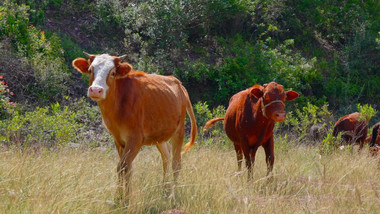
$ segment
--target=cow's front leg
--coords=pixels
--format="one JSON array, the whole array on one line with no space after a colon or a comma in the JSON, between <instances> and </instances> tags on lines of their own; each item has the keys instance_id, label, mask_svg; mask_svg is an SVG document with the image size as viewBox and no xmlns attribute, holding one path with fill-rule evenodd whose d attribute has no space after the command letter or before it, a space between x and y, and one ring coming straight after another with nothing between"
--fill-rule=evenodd
<instances>
[{"instance_id":1,"label":"cow's front leg","mask_svg":"<svg viewBox=\"0 0 380 214\"><path fill-rule=\"evenodd\" d=\"M266 156L267 170L267 176L272 172L274 163L274 145L273 136L271 136L269 140L263 145L265 152Z\"/></svg>"},{"instance_id":2,"label":"cow's front leg","mask_svg":"<svg viewBox=\"0 0 380 214\"><path fill-rule=\"evenodd\" d=\"M119 178L119 193L122 199L123 199L130 194L129 193L131 190L131 183L130 179L132 171L132 163L135 158L139 152L142 146L142 137L140 136L134 136L128 138L121 157L120 161L119 161L117 169Z\"/></svg>"}]
</instances>

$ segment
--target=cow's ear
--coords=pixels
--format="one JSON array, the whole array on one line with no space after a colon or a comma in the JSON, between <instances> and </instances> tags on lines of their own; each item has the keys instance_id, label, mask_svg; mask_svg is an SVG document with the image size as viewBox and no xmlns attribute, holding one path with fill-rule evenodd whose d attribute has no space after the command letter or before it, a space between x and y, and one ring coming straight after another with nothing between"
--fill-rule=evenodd
<instances>
[{"instance_id":1,"label":"cow's ear","mask_svg":"<svg viewBox=\"0 0 380 214\"><path fill-rule=\"evenodd\" d=\"M263 95L262 87L263 89L263 87L259 85L254 85L250 92L250 94L251 94L258 99L262 97Z\"/></svg>"},{"instance_id":2,"label":"cow's ear","mask_svg":"<svg viewBox=\"0 0 380 214\"><path fill-rule=\"evenodd\" d=\"M90 73L89 70L89 65L88 60L87 60L83 58L79 58L75 59L72 63L73 67L79 71L80 72L85 74L89 74Z\"/></svg>"},{"instance_id":3,"label":"cow's ear","mask_svg":"<svg viewBox=\"0 0 380 214\"><path fill-rule=\"evenodd\" d=\"M286 99L287 101L291 101L299 97L299 94L297 92L293 91L287 91L286 94Z\"/></svg>"},{"instance_id":4,"label":"cow's ear","mask_svg":"<svg viewBox=\"0 0 380 214\"><path fill-rule=\"evenodd\" d=\"M132 70L132 66L130 64L126 63L119 63L116 69L116 77L118 78L122 78L126 77L128 73Z\"/></svg>"}]
</instances>

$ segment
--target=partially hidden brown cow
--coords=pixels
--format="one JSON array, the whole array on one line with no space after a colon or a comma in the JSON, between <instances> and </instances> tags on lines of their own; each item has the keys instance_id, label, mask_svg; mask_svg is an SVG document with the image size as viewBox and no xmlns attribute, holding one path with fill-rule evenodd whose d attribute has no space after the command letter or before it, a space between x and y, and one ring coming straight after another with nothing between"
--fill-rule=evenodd
<instances>
[{"instance_id":1,"label":"partially hidden brown cow","mask_svg":"<svg viewBox=\"0 0 380 214\"><path fill-rule=\"evenodd\" d=\"M190 142L185 145L184 152L187 152L193 145L195 141L197 130L196 123L191 103L187 92L179 80L174 77L149 74L139 71L135 71L130 64L122 61L126 56L118 57L106 54L96 55L85 54L88 59L82 58L78 58L73 61L73 65L79 72L89 75L89 82L90 86L87 92L88 96L97 103L100 108L104 124L109 131L113 136L120 159L117 169L119 176L119 180L128 192L130 188L130 179L132 163L143 145L155 145L161 154L163 165L164 182L168 168L168 164L170 160L170 147L167 141L171 139L172 145L172 165L174 176L174 181L176 181L181 167L181 153L184 136L184 132L186 112L188 113L191 121L191 135Z\"/></svg>"},{"instance_id":2,"label":"partially hidden brown cow","mask_svg":"<svg viewBox=\"0 0 380 214\"><path fill-rule=\"evenodd\" d=\"M254 164L255 157L258 147L263 146L266 154L267 170L268 176L272 170L274 162L274 153L273 130L275 122L283 122L286 118L285 105L285 101L290 101L295 99L300 95L294 91L285 91L282 85L272 82L264 85L255 85L252 87L233 95L229 102L229 106L224 117L225 118L216 118L207 122L204 128L206 130L218 121L224 120L224 128L227 135L233 143L237 155L238 169L240 172L243 155L246 161L246 166L248 170L248 180L252 175L252 167Z\"/></svg>"},{"instance_id":3,"label":"partially hidden brown cow","mask_svg":"<svg viewBox=\"0 0 380 214\"><path fill-rule=\"evenodd\" d=\"M347 143L351 144L355 143L359 144L359 150L363 147L365 140L367 136L368 128L368 121L367 121L363 118L362 117L360 113L356 112L342 117L335 123L333 131L333 137L337 137L340 132L342 133L342 139Z\"/></svg>"},{"instance_id":4,"label":"partially hidden brown cow","mask_svg":"<svg viewBox=\"0 0 380 214\"><path fill-rule=\"evenodd\" d=\"M380 146L380 122L379 122L375 124L372 129L372 135L370 135L370 147L372 147L376 145Z\"/></svg>"},{"instance_id":5,"label":"partially hidden brown cow","mask_svg":"<svg viewBox=\"0 0 380 214\"><path fill-rule=\"evenodd\" d=\"M379 122L375 124L372 129L372 134L370 140L370 153L375 156L376 155L380 155L380 122Z\"/></svg>"}]
</instances>

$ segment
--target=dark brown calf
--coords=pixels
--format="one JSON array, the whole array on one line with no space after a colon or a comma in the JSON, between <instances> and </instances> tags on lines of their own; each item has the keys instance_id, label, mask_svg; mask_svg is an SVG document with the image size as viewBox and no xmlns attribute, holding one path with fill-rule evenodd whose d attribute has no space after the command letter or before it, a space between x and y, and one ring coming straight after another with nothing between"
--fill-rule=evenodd
<instances>
[{"instance_id":1,"label":"dark brown calf","mask_svg":"<svg viewBox=\"0 0 380 214\"><path fill-rule=\"evenodd\" d=\"M228 137L234 144L238 162L238 169L240 172L243 155L244 155L246 162L246 166L248 169L248 178L251 178L252 174L252 168L257 150L259 146L263 146L265 150L268 174L272 171L274 162L274 153L273 130L275 122L283 122L286 118L285 105L285 101L290 101L295 99L299 96L297 92L284 90L283 86L274 82L272 82L263 86L257 85L235 94L230 100L228 108L224 118L216 118L207 122L204 128L205 131L216 122L224 119L224 128Z\"/></svg>"}]
</instances>

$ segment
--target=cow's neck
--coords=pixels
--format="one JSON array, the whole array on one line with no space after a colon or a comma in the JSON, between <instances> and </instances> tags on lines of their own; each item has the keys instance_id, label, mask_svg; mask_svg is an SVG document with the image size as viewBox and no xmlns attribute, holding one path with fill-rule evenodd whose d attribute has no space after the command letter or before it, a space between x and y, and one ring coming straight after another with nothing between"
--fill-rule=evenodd
<instances>
[{"instance_id":1,"label":"cow's neck","mask_svg":"<svg viewBox=\"0 0 380 214\"><path fill-rule=\"evenodd\" d=\"M256 116L257 120L262 121L264 121L265 124L272 122L275 122L271 120L265 115L264 116L264 111L262 107L263 106L262 101L262 99L258 99L258 100L255 104L254 102L255 107L254 107L256 110Z\"/></svg>"},{"instance_id":2,"label":"cow's neck","mask_svg":"<svg viewBox=\"0 0 380 214\"><path fill-rule=\"evenodd\" d=\"M105 123L107 123L106 119L107 120L115 121L115 122L120 120L123 116L125 118L130 112L132 110L130 107L130 96L127 95L129 95L131 91L128 91L128 82L125 80L117 80L115 81L115 85L114 87L110 87L106 99L103 100L98 102L98 104L102 113L102 116Z\"/></svg>"},{"instance_id":3,"label":"cow's neck","mask_svg":"<svg viewBox=\"0 0 380 214\"><path fill-rule=\"evenodd\" d=\"M256 110L257 108L256 115L256 121L262 123L261 126L257 126L262 128L260 130L257 142L259 142L258 144L260 145L264 143L268 140L267 137L273 135L273 130L275 123L274 121L270 119L265 115L264 116L264 112L262 108L262 99L258 99L258 100L255 104Z\"/></svg>"},{"instance_id":4,"label":"cow's neck","mask_svg":"<svg viewBox=\"0 0 380 214\"><path fill-rule=\"evenodd\" d=\"M264 111L262 101L263 101L262 99L258 99L258 101L254 104L257 111L256 117L257 121L261 121L264 125L265 123L264 129L267 131L273 131L273 128L275 123L276 122L269 118L268 119L268 115L264 115Z\"/></svg>"}]
</instances>

